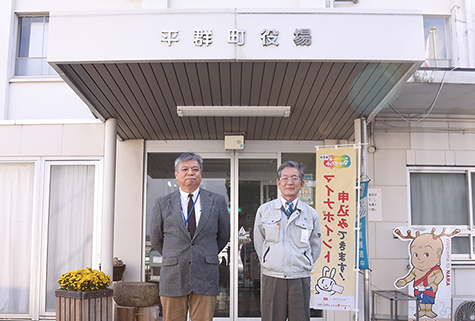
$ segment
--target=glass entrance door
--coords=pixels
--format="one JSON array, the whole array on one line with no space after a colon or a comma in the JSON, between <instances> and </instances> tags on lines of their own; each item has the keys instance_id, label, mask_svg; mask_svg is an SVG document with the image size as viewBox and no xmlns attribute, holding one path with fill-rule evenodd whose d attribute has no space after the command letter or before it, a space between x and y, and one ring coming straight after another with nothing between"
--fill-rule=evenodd
<instances>
[{"instance_id":1,"label":"glass entrance door","mask_svg":"<svg viewBox=\"0 0 475 321\"><path fill-rule=\"evenodd\" d=\"M157 198L178 190L179 186L175 179L174 170L174 160L183 153L180 152L176 153L148 153L147 160L147 189L146 218L145 261L145 281L150 282L159 282L162 259L161 253L152 247L150 240L150 228L154 205ZM229 154L224 156L216 157L206 157L202 154L203 158L203 170L201 187L207 190L224 196L230 210L230 185L231 161ZM234 263L230 255L230 242L218 255L219 259L219 282L220 292L215 313L215 318L229 318L230 314L230 264Z\"/></svg>"},{"instance_id":2,"label":"glass entrance door","mask_svg":"<svg viewBox=\"0 0 475 321\"><path fill-rule=\"evenodd\" d=\"M238 255L237 301L239 318L261 318L260 296L261 282L261 269L257 255L254 248L253 235L254 222L257 210L260 205L277 197L276 175L277 165L277 158L275 156L271 158L238 158L238 189L237 193L238 207L237 220L238 238L236 243Z\"/></svg>"},{"instance_id":3,"label":"glass entrance door","mask_svg":"<svg viewBox=\"0 0 475 321\"><path fill-rule=\"evenodd\" d=\"M261 269L258 258L254 249L253 236L253 229L256 212L260 205L278 197L278 190L276 184L276 172L279 165L288 160L294 160L307 166L307 173L313 178L315 174L315 157L313 153L287 153L270 150L263 152L213 152L217 147L213 146L208 148L199 148L198 153L204 158L204 166L202 187L222 195L226 198L230 214L232 231L230 242L219 255L220 292L215 313L215 320L237 320L241 321L250 320L260 320L261 314ZM160 277L161 255L150 245L150 222L155 199L177 190L178 186L174 176L174 160L183 152L180 146L172 151L148 151L147 158L146 234L145 245L144 281L159 282ZM311 310L311 317L321 317L321 311ZM305 200L309 205L313 205L313 200Z\"/></svg>"},{"instance_id":4,"label":"glass entrance door","mask_svg":"<svg viewBox=\"0 0 475 321\"><path fill-rule=\"evenodd\" d=\"M221 153L220 155L204 153L200 153L204 160L202 187L223 195L226 199L229 205L232 233L229 245L219 254L220 292L215 313L215 320L231 320L255 318L260 320L260 283L261 273L259 261L253 246L253 232L254 220L258 207L262 204L277 197L276 172L278 164L277 153L273 153L255 158L248 154ZM145 255L145 281L152 282L160 282L161 254L151 247L150 240L150 223L155 198L171 193L179 188L174 177L173 161L182 153L168 152L147 153L147 213Z\"/></svg>"}]
</instances>

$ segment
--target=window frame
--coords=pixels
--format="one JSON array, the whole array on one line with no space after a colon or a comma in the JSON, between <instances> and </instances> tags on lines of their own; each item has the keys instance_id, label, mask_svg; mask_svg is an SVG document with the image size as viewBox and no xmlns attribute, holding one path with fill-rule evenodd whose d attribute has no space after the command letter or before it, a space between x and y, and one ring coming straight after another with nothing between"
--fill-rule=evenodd
<instances>
[{"instance_id":1,"label":"window frame","mask_svg":"<svg viewBox=\"0 0 475 321\"><path fill-rule=\"evenodd\" d=\"M43 67L41 67L41 73L37 74L17 75L17 64L19 59L38 59L37 57L33 58L27 57L19 57L19 54L21 42L21 28L20 24L21 18L44 17L42 18L50 17L50 12L16 12L14 21L15 25L15 37L14 35L15 42L12 48L12 64L11 73L12 77L17 78L60 78L59 74L50 66L50 68L54 73L43 74ZM47 61L47 52L44 52L43 55L39 59ZM44 33L43 35L42 43L44 46ZM45 23L43 20L43 27Z\"/></svg>"},{"instance_id":2,"label":"window frame","mask_svg":"<svg viewBox=\"0 0 475 321\"><path fill-rule=\"evenodd\" d=\"M423 28L425 31L425 18L431 19L429 18L445 19L445 41L447 57L446 59L428 59L428 57L424 57L424 62L422 66L430 68L449 68L453 66L453 46L454 46L452 34L452 21L450 16L424 15L423 18ZM426 51L427 45L426 41L428 41L424 33L424 52ZM442 62L441 67L437 64ZM430 65L432 61L435 66ZM446 62L447 66L443 63Z\"/></svg>"},{"instance_id":3,"label":"window frame","mask_svg":"<svg viewBox=\"0 0 475 321\"><path fill-rule=\"evenodd\" d=\"M472 177L475 173L475 167L440 167L418 166L407 166L407 188L408 210L408 225L417 229L429 229L438 226L443 226L449 228L456 228L460 229L460 233L456 237L469 237L469 254L456 254L452 253L452 260L454 264L464 264L468 263L475 264L475 250L474 246L475 240L475 234L474 201L474 195L472 189L474 182L472 182ZM412 214L411 191L411 173L426 173L431 174L435 173L456 174L465 173L467 185L467 196L468 194L467 204L469 219L469 225L418 225L412 224Z\"/></svg>"},{"instance_id":4,"label":"window frame","mask_svg":"<svg viewBox=\"0 0 475 321\"><path fill-rule=\"evenodd\" d=\"M28 314L0 314L0 319L4 318L9 319L28 319L37 320L46 318L49 319L54 318L57 312L46 312L46 276L47 258L49 195L51 180L51 166L62 165L91 165L95 166L93 230L92 268L99 269L101 248L102 204L103 178L103 157L0 157L0 163L30 163L34 164L34 186L32 222L33 229L32 234L31 260L30 267L30 279L29 310Z\"/></svg>"},{"instance_id":5,"label":"window frame","mask_svg":"<svg viewBox=\"0 0 475 321\"><path fill-rule=\"evenodd\" d=\"M40 158L36 157L10 158L11 157L0 157L0 163L5 164L33 164L34 168L33 181L32 217L32 229L31 244L30 263L29 299L29 310L27 314L0 314L0 319L31 318L35 318L35 310L37 306L36 302L37 298L37 285L36 281L38 277L37 272L37 264L35 267L34 264L35 260L39 259L37 244L34 240L37 239L40 222L38 215L38 211L41 200L41 192L38 187L40 186L42 179L40 172L42 170Z\"/></svg>"},{"instance_id":6,"label":"window frame","mask_svg":"<svg viewBox=\"0 0 475 321\"><path fill-rule=\"evenodd\" d=\"M42 188L43 192L42 199L42 205L40 210L42 213L41 225L42 223L42 232L40 237L41 241L41 255L40 282L38 290L39 295L40 313L40 317L54 317L57 312L46 311L46 295L47 286L46 282L47 268L47 262L49 215L51 176L51 169L53 166L84 165L91 165L95 167L94 180L94 199L93 228L92 264L93 269L99 269L101 248L101 238L102 215L102 194L103 172L103 162L101 158L87 158L80 157L78 158L47 158L43 159L43 169L42 174L44 177Z\"/></svg>"}]
</instances>

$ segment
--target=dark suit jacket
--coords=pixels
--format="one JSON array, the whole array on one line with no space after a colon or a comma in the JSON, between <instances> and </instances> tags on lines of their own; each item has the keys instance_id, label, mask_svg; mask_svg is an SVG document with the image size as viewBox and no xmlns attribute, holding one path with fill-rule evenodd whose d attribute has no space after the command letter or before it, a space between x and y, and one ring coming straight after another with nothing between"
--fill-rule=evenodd
<instances>
[{"instance_id":1,"label":"dark suit jacket","mask_svg":"<svg viewBox=\"0 0 475 321\"><path fill-rule=\"evenodd\" d=\"M184 296L192 292L203 295L219 295L219 265L218 254L229 241L230 233L230 220L224 196L202 189L200 193L201 209L201 215L193 240L185 225L181 210L180 195L178 191L157 199L154 206L151 227L151 242L153 247L163 255L160 276L160 295L169 297Z\"/></svg>"}]
</instances>

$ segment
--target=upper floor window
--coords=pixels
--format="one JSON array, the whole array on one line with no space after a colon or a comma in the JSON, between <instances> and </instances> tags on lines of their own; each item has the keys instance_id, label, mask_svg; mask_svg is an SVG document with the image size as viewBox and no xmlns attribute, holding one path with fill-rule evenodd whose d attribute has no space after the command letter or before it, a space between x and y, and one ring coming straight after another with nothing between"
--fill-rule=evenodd
<instances>
[{"instance_id":1,"label":"upper floor window","mask_svg":"<svg viewBox=\"0 0 475 321\"><path fill-rule=\"evenodd\" d=\"M452 258L464 260L468 259L475 260L475 168L409 168L411 225L423 227L428 229L432 227L441 226L449 228L454 227L461 229L461 233L456 236L452 239Z\"/></svg>"},{"instance_id":2,"label":"upper floor window","mask_svg":"<svg viewBox=\"0 0 475 321\"><path fill-rule=\"evenodd\" d=\"M450 43L449 41L450 37L450 31L448 25L448 19L436 17L424 17L423 20L424 26L425 48L425 61L422 67L430 67L443 68L452 66Z\"/></svg>"},{"instance_id":3,"label":"upper floor window","mask_svg":"<svg viewBox=\"0 0 475 321\"><path fill-rule=\"evenodd\" d=\"M15 76L41 76L58 75L47 62L46 59L48 38L49 16L21 16L17 18L19 22L18 35L18 42L15 65Z\"/></svg>"}]
</instances>

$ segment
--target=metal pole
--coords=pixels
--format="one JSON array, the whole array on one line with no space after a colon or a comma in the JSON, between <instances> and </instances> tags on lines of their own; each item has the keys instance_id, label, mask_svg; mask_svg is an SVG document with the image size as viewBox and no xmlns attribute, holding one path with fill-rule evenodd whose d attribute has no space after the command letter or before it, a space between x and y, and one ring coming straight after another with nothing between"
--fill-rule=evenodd
<instances>
[{"instance_id":1,"label":"metal pole","mask_svg":"<svg viewBox=\"0 0 475 321\"><path fill-rule=\"evenodd\" d=\"M436 45L436 27L432 27L430 30L430 31L432 35L433 51L435 64L437 68L438 66L437 54Z\"/></svg>"},{"instance_id":2,"label":"metal pole","mask_svg":"<svg viewBox=\"0 0 475 321\"><path fill-rule=\"evenodd\" d=\"M363 118L355 120L355 142L361 144L361 160L360 167L361 173L360 178L365 181L368 177L368 154L367 145L368 141L367 136L367 126L366 119ZM363 284L364 296L364 313L363 313L365 321L371 320L371 300L370 277L370 270L368 265L368 268L363 270L364 276ZM369 243L368 217L367 216L365 230L367 231L366 236L366 243L369 248ZM366 250L370 253L369 249Z\"/></svg>"},{"instance_id":3,"label":"metal pole","mask_svg":"<svg viewBox=\"0 0 475 321\"><path fill-rule=\"evenodd\" d=\"M361 176L363 178L368 178L368 151L367 124L366 119L361 119L362 125L361 124L362 135L362 153ZM368 269L364 269L364 304L365 308L364 315L365 315L364 320L369 321L370 319L370 300L371 294L370 283L370 279L369 258L368 261ZM366 221L366 242L368 249L368 256L369 254L369 231L368 227L369 221L368 215Z\"/></svg>"},{"instance_id":4,"label":"metal pole","mask_svg":"<svg viewBox=\"0 0 475 321\"><path fill-rule=\"evenodd\" d=\"M104 154L104 166L103 189L103 201L102 224L101 258L101 270L112 277L113 271L113 252L114 230L114 216L115 194L116 153L117 135L117 120L112 118L105 121Z\"/></svg>"}]
</instances>

